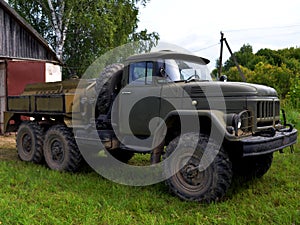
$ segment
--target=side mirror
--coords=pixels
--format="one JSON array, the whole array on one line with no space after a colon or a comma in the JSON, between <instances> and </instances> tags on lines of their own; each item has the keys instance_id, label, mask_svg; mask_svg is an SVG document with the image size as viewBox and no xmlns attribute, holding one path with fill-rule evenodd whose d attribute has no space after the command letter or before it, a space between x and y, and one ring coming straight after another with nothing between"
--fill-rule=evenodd
<instances>
[{"instance_id":1,"label":"side mirror","mask_svg":"<svg viewBox=\"0 0 300 225\"><path fill-rule=\"evenodd\" d=\"M166 77L165 67L164 69L164 67L160 67L159 70L159 72L162 77Z\"/></svg>"},{"instance_id":2,"label":"side mirror","mask_svg":"<svg viewBox=\"0 0 300 225\"><path fill-rule=\"evenodd\" d=\"M226 75L222 75L219 80L225 82L227 82L228 81L228 77Z\"/></svg>"}]
</instances>

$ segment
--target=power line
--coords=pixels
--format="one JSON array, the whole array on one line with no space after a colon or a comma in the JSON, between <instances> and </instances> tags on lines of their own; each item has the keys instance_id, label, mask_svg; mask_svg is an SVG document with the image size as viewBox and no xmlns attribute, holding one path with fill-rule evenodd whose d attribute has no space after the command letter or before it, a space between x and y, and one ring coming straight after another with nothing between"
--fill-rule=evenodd
<instances>
[{"instance_id":1,"label":"power line","mask_svg":"<svg viewBox=\"0 0 300 225\"><path fill-rule=\"evenodd\" d=\"M286 37L290 37L295 35L299 35L300 33L300 31L296 30L295 32L284 32L286 33L280 32L267 33L263 34L264 33L257 34L253 34L247 35L247 41L251 40L260 39L270 38L273 39L277 39L283 36ZM231 41L236 41L245 40L245 37L242 38L238 37L239 38L233 38L229 40Z\"/></svg>"},{"instance_id":2,"label":"power line","mask_svg":"<svg viewBox=\"0 0 300 225\"><path fill-rule=\"evenodd\" d=\"M300 24L295 24L293 25L278 26L264 27L255 27L251 28L237 29L229 30L225 30L223 31L227 33L232 32L241 32L245 31L258 30L276 29L282 29L287 28L300 27Z\"/></svg>"},{"instance_id":3,"label":"power line","mask_svg":"<svg viewBox=\"0 0 300 225\"><path fill-rule=\"evenodd\" d=\"M193 52L197 52L201 51L214 47L218 45L220 45L220 43L216 43L218 44L215 44L208 46L207 47L196 50L191 51Z\"/></svg>"},{"instance_id":4,"label":"power line","mask_svg":"<svg viewBox=\"0 0 300 225\"><path fill-rule=\"evenodd\" d=\"M272 27L268 27L252 28L247 29L231 30L223 31L226 32L235 32L244 31L270 29L283 28L300 27L300 23L299 25L292 25ZM282 32L278 33L274 36L274 34L261 35L257 35L251 36L251 35L246 39L250 40L252 39L264 38L273 37L277 38L281 36L287 35L287 33L283 33ZM191 51L193 52L198 52L212 48L216 46L220 45L220 43L215 43L217 44L210 45L206 47L200 49L194 50ZM299 33L297 29L296 32L288 33L289 36L294 35L298 35L300 32ZM242 40L244 39L238 38L234 38L230 40L233 41L237 41Z\"/></svg>"}]
</instances>

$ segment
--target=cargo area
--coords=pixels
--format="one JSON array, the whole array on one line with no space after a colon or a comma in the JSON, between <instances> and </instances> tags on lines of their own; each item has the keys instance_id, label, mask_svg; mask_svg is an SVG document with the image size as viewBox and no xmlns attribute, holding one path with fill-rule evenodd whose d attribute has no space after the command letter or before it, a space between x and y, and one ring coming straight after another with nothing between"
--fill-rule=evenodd
<instances>
[{"instance_id":1,"label":"cargo area","mask_svg":"<svg viewBox=\"0 0 300 225\"><path fill-rule=\"evenodd\" d=\"M24 91L21 95L17 96L7 96L7 112L34 113L42 113L44 112L56 114L67 114L72 112L72 103L74 98L75 92L79 82L78 80L68 80L70 81L47 83L39 83L35 84L27 85Z\"/></svg>"}]
</instances>

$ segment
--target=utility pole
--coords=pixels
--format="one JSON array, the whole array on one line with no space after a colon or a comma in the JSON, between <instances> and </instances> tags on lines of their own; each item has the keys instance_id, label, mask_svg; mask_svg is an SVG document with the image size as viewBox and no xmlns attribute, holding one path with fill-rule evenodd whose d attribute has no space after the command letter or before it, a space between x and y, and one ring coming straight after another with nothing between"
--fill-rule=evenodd
<instances>
[{"instance_id":1,"label":"utility pole","mask_svg":"<svg viewBox=\"0 0 300 225\"><path fill-rule=\"evenodd\" d=\"M233 52L232 51L226 39L225 37L224 39L224 35L221 31L221 46L220 57L219 72L219 76L221 76L222 68L222 63L223 47L223 42L225 41L226 46L228 50L230 53L231 57L232 57L235 64L238 70L243 82L246 82L246 80L245 76L242 71Z\"/></svg>"},{"instance_id":2,"label":"utility pole","mask_svg":"<svg viewBox=\"0 0 300 225\"><path fill-rule=\"evenodd\" d=\"M219 68L218 77L217 76L218 80L222 75L222 65L223 51L223 43L224 35L222 31L220 32L221 34L221 40L220 38L221 46L220 53L219 64Z\"/></svg>"}]
</instances>

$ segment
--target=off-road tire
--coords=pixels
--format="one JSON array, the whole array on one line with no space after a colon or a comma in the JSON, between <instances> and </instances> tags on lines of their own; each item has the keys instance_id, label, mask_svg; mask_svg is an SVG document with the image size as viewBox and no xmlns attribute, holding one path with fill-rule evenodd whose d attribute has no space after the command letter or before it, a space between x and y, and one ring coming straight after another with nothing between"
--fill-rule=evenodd
<instances>
[{"instance_id":1,"label":"off-road tire","mask_svg":"<svg viewBox=\"0 0 300 225\"><path fill-rule=\"evenodd\" d=\"M18 130L16 139L18 154L19 158L23 161L37 163L41 163L43 160L43 130L42 128L38 123L29 121L27 122L23 122L20 126Z\"/></svg>"},{"instance_id":2,"label":"off-road tire","mask_svg":"<svg viewBox=\"0 0 300 225\"><path fill-rule=\"evenodd\" d=\"M44 144L44 155L46 163L50 169L61 171L76 172L81 165L83 159L77 145L71 129L63 125L55 125L46 132Z\"/></svg>"},{"instance_id":3,"label":"off-road tire","mask_svg":"<svg viewBox=\"0 0 300 225\"><path fill-rule=\"evenodd\" d=\"M167 147L164 157L165 161L169 157L174 157L165 163L165 175L170 176L166 181L166 183L169 187L171 192L172 192L184 200L208 203L220 200L226 193L231 183L232 177L232 166L228 155L221 146L211 141L208 146L209 137L203 134L191 133L187 133L172 140ZM205 151L209 151L210 154L204 160L214 156L216 157L211 159L212 163L201 171L197 168ZM195 152L194 150L195 143L197 143ZM174 152L176 152L175 156L170 155Z\"/></svg>"},{"instance_id":4,"label":"off-road tire","mask_svg":"<svg viewBox=\"0 0 300 225\"><path fill-rule=\"evenodd\" d=\"M97 103L98 115L103 114L107 114L111 106L113 101L114 95L118 94L118 93L121 88L121 82L124 65L122 64L114 64L107 66L96 81L95 90L98 94Z\"/></svg>"},{"instance_id":5,"label":"off-road tire","mask_svg":"<svg viewBox=\"0 0 300 225\"><path fill-rule=\"evenodd\" d=\"M236 159L233 163L233 170L235 175L242 177L247 180L249 180L257 178L261 178L270 168L272 164L273 158L273 153L263 155L259 156L253 156L247 157L237 160Z\"/></svg>"},{"instance_id":6,"label":"off-road tire","mask_svg":"<svg viewBox=\"0 0 300 225\"><path fill-rule=\"evenodd\" d=\"M115 149L113 150L109 150L108 152L116 159L124 163L128 163L128 161L135 155L133 154L135 153L124 150L120 149Z\"/></svg>"}]
</instances>

